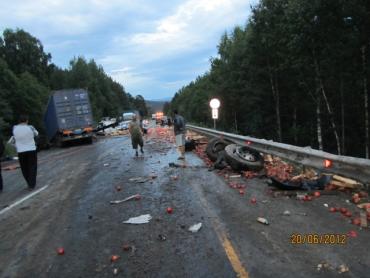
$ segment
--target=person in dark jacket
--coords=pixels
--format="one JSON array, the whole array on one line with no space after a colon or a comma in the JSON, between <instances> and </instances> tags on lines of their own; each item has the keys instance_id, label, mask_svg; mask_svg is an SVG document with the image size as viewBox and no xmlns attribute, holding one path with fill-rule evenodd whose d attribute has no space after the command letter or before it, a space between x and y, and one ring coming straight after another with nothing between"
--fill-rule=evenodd
<instances>
[{"instance_id":1,"label":"person in dark jacket","mask_svg":"<svg viewBox=\"0 0 370 278\"><path fill-rule=\"evenodd\" d=\"M1 170L1 159L4 153L5 149L4 143L1 134L0 135L0 193L2 192L3 188L3 182Z\"/></svg>"},{"instance_id":2,"label":"person in dark jacket","mask_svg":"<svg viewBox=\"0 0 370 278\"><path fill-rule=\"evenodd\" d=\"M28 185L28 190L32 190L36 187L37 165L37 156L35 139L34 138L38 136L38 132L32 125L28 125L28 116L22 114L19 119L19 124L13 127L13 139L9 140L15 144L18 155L20 165L22 173Z\"/></svg>"},{"instance_id":3,"label":"person in dark jacket","mask_svg":"<svg viewBox=\"0 0 370 278\"><path fill-rule=\"evenodd\" d=\"M180 115L179 115L177 110L174 110L174 116L173 120L174 132L176 141L176 145L180 154L181 155L177 158L183 160L185 159L185 122L184 118Z\"/></svg>"}]
</instances>

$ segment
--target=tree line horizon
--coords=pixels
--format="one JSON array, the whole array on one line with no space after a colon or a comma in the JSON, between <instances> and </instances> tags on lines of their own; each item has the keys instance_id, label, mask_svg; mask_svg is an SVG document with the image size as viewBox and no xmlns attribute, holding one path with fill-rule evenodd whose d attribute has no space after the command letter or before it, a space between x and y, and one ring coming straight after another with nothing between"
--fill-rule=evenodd
<instances>
[{"instance_id":1,"label":"tree line horizon","mask_svg":"<svg viewBox=\"0 0 370 278\"><path fill-rule=\"evenodd\" d=\"M369 72L370 20L370 2L361 0L346 1L342 0L260 0L252 9L245 26L236 26L231 32L223 34L217 46L218 56L210 58L210 68L207 72L177 91L171 102L166 105L166 111L172 111L175 107L190 122L209 127L213 126L209 104L210 98L217 97L221 100L220 115L217 125L221 130L301 146L306 146L336 154L369 158L369 95L368 88Z\"/></svg>"},{"instance_id":2,"label":"tree line horizon","mask_svg":"<svg viewBox=\"0 0 370 278\"><path fill-rule=\"evenodd\" d=\"M125 111L134 109L140 110L145 116L148 112L144 98L140 95L134 96L125 91L124 87L106 74L103 68L92 59L88 61L83 57L71 58L68 69L62 69L52 63L52 57L50 53L45 53L42 43L36 38L22 29L5 29L0 39L0 131L5 137L10 135L12 126L18 122L19 115L24 114L29 115L30 123L45 135L45 130L43 122L43 117L51 92L60 89L80 88L88 91L94 119L96 123L100 121L102 117L119 117Z\"/></svg>"}]
</instances>

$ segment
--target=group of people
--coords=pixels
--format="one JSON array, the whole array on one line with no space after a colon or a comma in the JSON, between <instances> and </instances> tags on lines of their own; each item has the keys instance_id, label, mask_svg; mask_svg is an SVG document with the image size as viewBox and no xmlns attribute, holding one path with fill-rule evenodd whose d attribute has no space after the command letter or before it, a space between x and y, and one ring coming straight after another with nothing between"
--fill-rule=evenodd
<instances>
[{"instance_id":1,"label":"group of people","mask_svg":"<svg viewBox=\"0 0 370 278\"><path fill-rule=\"evenodd\" d=\"M18 155L19 162L22 174L26 181L29 190L33 190L36 186L37 168L37 155L35 138L38 136L38 132L33 126L28 124L29 118L25 115L21 115L19 119L19 123L13 127L13 135L8 142L15 145ZM0 138L0 158L3 154L5 149L2 138ZM1 163L0 166L0 194L3 189L3 182L1 172Z\"/></svg>"},{"instance_id":2,"label":"group of people","mask_svg":"<svg viewBox=\"0 0 370 278\"><path fill-rule=\"evenodd\" d=\"M37 155L35 138L38 136L38 131L33 126L28 124L29 122L28 116L22 114L19 119L19 123L13 127L13 135L8 143L15 145L18 155L19 162L22 174L28 186L28 190L32 190L36 187L37 167ZM185 121L183 117L179 115L177 110L173 110L174 114L173 123L176 142L180 155L178 159L185 160ZM144 149L143 151L144 144L142 135L143 131L142 121L137 122L137 118L134 116L129 126L129 130L131 137L132 146L135 151L135 155L138 156L138 148L140 145L140 152L144 155ZM3 157L5 147L0 133L0 157ZM1 160L0 163L0 194L3 189L3 181L1 173Z\"/></svg>"},{"instance_id":3,"label":"group of people","mask_svg":"<svg viewBox=\"0 0 370 278\"><path fill-rule=\"evenodd\" d=\"M174 115L173 122L175 138L176 138L176 145L178 149L180 156L177 158L180 160L185 160L185 122L184 118L180 115L177 110L173 110ZM144 152L143 149L144 144L143 143L143 139L142 135L143 131L142 120L138 122L136 116L134 116L131 121L129 126L129 130L131 137L132 146L135 152L135 156L138 157L138 148L140 145L140 151L143 155Z\"/></svg>"}]
</instances>

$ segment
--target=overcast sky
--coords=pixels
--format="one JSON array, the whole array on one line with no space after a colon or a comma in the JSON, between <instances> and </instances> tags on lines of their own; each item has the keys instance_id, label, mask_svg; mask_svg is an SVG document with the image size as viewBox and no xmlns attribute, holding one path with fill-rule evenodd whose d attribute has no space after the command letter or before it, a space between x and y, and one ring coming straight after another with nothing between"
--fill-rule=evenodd
<instances>
[{"instance_id":1,"label":"overcast sky","mask_svg":"<svg viewBox=\"0 0 370 278\"><path fill-rule=\"evenodd\" d=\"M82 56L88 59L95 59L113 79L122 84L128 92L134 95L141 94L147 99L160 99L172 97L181 88L210 68L209 59L217 55L217 48L221 35L226 31L230 31L237 25L245 26L250 13L250 5L257 0L83 0L0 0L0 33L6 28L21 28L38 38L44 46L46 52L51 52L52 62L63 68L68 68L69 62L73 57Z\"/></svg>"}]
</instances>

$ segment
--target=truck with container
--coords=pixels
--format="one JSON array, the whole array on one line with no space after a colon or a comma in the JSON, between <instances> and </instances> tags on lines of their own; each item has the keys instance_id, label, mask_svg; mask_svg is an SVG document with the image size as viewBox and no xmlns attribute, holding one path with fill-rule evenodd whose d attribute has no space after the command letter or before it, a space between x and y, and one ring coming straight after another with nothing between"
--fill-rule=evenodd
<instances>
[{"instance_id":1,"label":"truck with container","mask_svg":"<svg viewBox=\"0 0 370 278\"><path fill-rule=\"evenodd\" d=\"M63 146L66 142L79 140L89 142L87 143L92 143L93 133L93 117L89 98L88 91L83 89L66 89L62 90L53 91L50 96L44 118L44 122L48 139L53 143L54 143L58 146Z\"/></svg>"}]
</instances>

